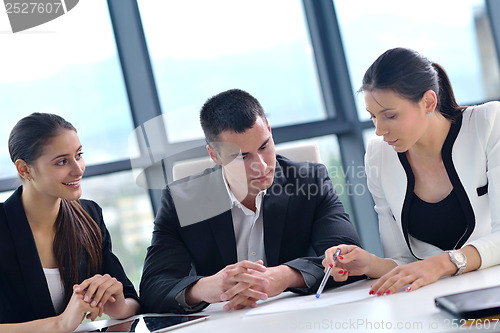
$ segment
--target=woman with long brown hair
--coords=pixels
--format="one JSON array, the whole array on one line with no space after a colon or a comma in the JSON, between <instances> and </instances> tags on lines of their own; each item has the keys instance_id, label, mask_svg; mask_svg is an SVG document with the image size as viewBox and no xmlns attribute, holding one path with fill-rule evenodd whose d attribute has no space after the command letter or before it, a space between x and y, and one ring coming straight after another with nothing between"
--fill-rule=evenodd
<instances>
[{"instance_id":1,"label":"woman with long brown hair","mask_svg":"<svg viewBox=\"0 0 500 333\"><path fill-rule=\"evenodd\" d=\"M125 318L136 314L139 309L138 296L117 258L111 251L111 239L103 220L101 208L94 201L80 200L82 175L85 169L82 148L75 128L61 117L52 114L34 113L19 121L12 130L9 139L9 153L23 184L0 207L0 332L69 332L74 330L85 317L93 320L104 312L112 318Z\"/></svg>"}]
</instances>

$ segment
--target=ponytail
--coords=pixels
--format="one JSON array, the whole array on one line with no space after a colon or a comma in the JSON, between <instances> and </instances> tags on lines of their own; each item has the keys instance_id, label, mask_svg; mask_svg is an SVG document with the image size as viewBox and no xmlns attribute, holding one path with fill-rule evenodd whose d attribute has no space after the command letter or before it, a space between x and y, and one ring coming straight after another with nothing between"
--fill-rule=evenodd
<instances>
[{"instance_id":1,"label":"ponytail","mask_svg":"<svg viewBox=\"0 0 500 333\"><path fill-rule=\"evenodd\" d=\"M440 113L446 118L452 120L456 119L466 107L460 107L456 101L452 87L448 76L442 66L436 63L432 62L432 67L436 70L438 78L439 84L439 88L437 108Z\"/></svg>"}]
</instances>

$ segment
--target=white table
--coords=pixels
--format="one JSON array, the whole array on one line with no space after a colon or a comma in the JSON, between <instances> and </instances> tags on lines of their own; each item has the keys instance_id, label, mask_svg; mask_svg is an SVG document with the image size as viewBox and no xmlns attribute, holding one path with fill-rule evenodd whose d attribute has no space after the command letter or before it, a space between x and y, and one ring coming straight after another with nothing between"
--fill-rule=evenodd
<instances>
[{"instance_id":1,"label":"white table","mask_svg":"<svg viewBox=\"0 0 500 333\"><path fill-rule=\"evenodd\" d=\"M434 304L435 297L458 292L500 285L500 265L488 269L467 273L460 276L441 279L435 283L411 292L401 291L388 296L372 296L366 299L350 303L326 306L314 309L304 309L282 313L254 316L244 316L250 309L239 310L228 313L222 311L223 303L213 304L202 312L211 316L208 320L173 331L182 333L197 332L235 332L239 333L254 332L264 333L297 332L450 332L485 331L484 326L481 330L476 327L459 327L462 323L456 321L452 323L452 316L436 308ZM325 291L326 295L346 288L361 289L368 291L374 280L358 281L354 286L347 286L336 289ZM80 325L79 329L90 329L103 325L98 323L87 323ZM486 331L495 332L500 332L500 322L496 323L496 329L492 330L495 323L491 321L491 327ZM281 297L290 297L288 292L270 300L277 303Z\"/></svg>"}]
</instances>

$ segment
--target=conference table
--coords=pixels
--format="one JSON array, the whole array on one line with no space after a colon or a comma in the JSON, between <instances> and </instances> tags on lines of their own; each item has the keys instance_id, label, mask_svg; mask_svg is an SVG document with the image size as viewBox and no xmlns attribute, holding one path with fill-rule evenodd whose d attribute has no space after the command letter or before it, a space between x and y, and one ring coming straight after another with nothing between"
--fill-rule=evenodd
<instances>
[{"instance_id":1,"label":"conference table","mask_svg":"<svg viewBox=\"0 0 500 333\"><path fill-rule=\"evenodd\" d=\"M443 278L432 284L410 292L403 290L390 295L378 296L367 295L374 280L363 280L339 288L326 290L318 300L313 295L300 296L287 292L262 302L254 309L246 309L229 312L222 311L223 303L212 304L200 313L211 315L207 320L177 329L173 332L185 333L196 332L235 332L239 333L256 332L260 333L301 332L454 332L481 331L500 332L500 322L495 320L480 322L476 325L467 326L464 320L456 319L451 315L437 308L433 302L436 297L454 293L500 285L500 266L493 267L456 276ZM88 331L102 327L106 324L121 322L114 320L108 320L81 324L76 332Z\"/></svg>"}]
</instances>

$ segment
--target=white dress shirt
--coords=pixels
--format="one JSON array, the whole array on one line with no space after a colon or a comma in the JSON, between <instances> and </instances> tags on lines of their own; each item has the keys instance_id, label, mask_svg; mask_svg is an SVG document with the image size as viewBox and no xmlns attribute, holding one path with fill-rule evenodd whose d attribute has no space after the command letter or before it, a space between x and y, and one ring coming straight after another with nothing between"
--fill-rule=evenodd
<instances>
[{"instance_id":1,"label":"white dress shirt","mask_svg":"<svg viewBox=\"0 0 500 333\"><path fill-rule=\"evenodd\" d=\"M264 195L266 194L266 190L260 191L257 196L255 202L256 211L254 212L243 205L236 199L229 186L225 178L223 170L221 170L224 183L231 201L231 210L237 250L237 261L248 260L254 262L258 260L263 260L265 266L267 264L266 260L264 244L263 217L262 208ZM201 302L195 305L188 305L185 298L186 289L184 289L176 295L175 299L182 308L188 311L198 311L204 307L205 302Z\"/></svg>"},{"instance_id":2,"label":"white dress shirt","mask_svg":"<svg viewBox=\"0 0 500 333\"><path fill-rule=\"evenodd\" d=\"M236 199L229 186L223 172L222 172L224 183L228 192L231 202L231 211L235 236L237 251L237 261L248 260L254 262L258 260L263 260L265 266L266 262L264 243L263 214L262 210L264 194L266 194L266 190L260 191L256 197L255 202L256 211L254 212L246 207Z\"/></svg>"}]
</instances>

